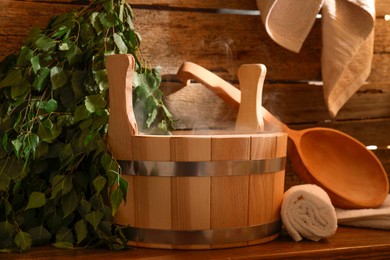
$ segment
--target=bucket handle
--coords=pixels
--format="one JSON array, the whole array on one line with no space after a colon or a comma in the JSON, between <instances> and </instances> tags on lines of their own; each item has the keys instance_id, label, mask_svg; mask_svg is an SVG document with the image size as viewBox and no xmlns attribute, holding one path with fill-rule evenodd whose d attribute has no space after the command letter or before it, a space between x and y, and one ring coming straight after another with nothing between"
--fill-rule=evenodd
<instances>
[{"instance_id":1,"label":"bucket handle","mask_svg":"<svg viewBox=\"0 0 390 260\"><path fill-rule=\"evenodd\" d=\"M134 136L138 134L138 128L133 109L132 94L132 80L135 64L135 60L133 56L129 54L115 54L106 56L106 66L109 88L110 111L109 124L109 134L114 138L124 140L129 135Z\"/></svg>"}]
</instances>

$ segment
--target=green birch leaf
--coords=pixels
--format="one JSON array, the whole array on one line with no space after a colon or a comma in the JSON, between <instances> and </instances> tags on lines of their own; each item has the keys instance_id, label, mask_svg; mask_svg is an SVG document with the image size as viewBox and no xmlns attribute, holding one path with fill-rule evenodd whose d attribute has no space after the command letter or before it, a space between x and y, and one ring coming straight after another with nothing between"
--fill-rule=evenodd
<instances>
[{"instance_id":1,"label":"green birch leaf","mask_svg":"<svg viewBox=\"0 0 390 260\"><path fill-rule=\"evenodd\" d=\"M98 227L99 223L100 223L104 215L101 211L92 211L86 215L85 219L92 225L95 230L96 231Z\"/></svg>"},{"instance_id":2,"label":"green birch leaf","mask_svg":"<svg viewBox=\"0 0 390 260\"><path fill-rule=\"evenodd\" d=\"M34 56L34 51L29 48L25 46L22 46L22 47L17 60L17 65L22 67L28 65L30 63L30 59Z\"/></svg>"},{"instance_id":3,"label":"green birch leaf","mask_svg":"<svg viewBox=\"0 0 390 260\"><path fill-rule=\"evenodd\" d=\"M35 43L38 48L48 52L54 50L56 45L56 41L55 41L49 37L43 34L41 34L38 39L37 39Z\"/></svg>"},{"instance_id":4,"label":"green birch leaf","mask_svg":"<svg viewBox=\"0 0 390 260\"><path fill-rule=\"evenodd\" d=\"M111 193L110 198L110 199L112 207L112 214L115 215L117 210L119 207L123 199L123 193L121 189L119 188L117 188Z\"/></svg>"},{"instance_id":5,"label":"green birch leaf","mask_svg":"<svg viewBox=\"0 0 390 260\"><path fill-rule=\"evenodd\" d=\"M74 124L78 122L86 119L89 118L90 114L90 112L87 108L85 104L78 106L75 110L73 117Z\"/></svg>"},{"instance_id":6,"label":"green birch leaf","mask_svg":"<svg viewBox=\"0 0 390 260\"><path fill-rule=\"evenodd\" d=\"M73 43L69 42L70 43L66 42L62 42L61 44L60 42L58 49L61 51L66 51L70 49L73 45Z\"/></svg>"},{"instance_id":7,"label":"green birch leaf","mask_svg":"<svg viewBox=\"0 0 390 260\"><path fill-rule=\"evenodd\" d=\"M95 30L95 32L99 35L104 31L103 28L103 27L100 21L99 17L99 13L97 12L93 12L91 15L91 22L92 26Z\"/></svg>"},{"instance_id":8,"label":"green birch leaf","mask_svg":"<svg viewBox=\"0 0 390 260\"><path fill-rule=\"evenodd\" d=\"M103 2L102 1L102 5L106 12L111 13L113 12L113 0L107 0Z\"/></svg>"},{"instance_id":9,"label":"green birch leaf","mask_svg":"<svg viewBox=\"0 0 390 260\"><path fill-rule=\"evenodd\" d=\"M73 65L81 61L82 61L83 55L83 53L80 48L76 45L72 45L65 53L65 55L70 65Z\"/></svg>"},{"instance_id":10,"label":"green birch leaf","mask_svg":"<svg viewBox=\"0 0 390 260\"><path fill-rule=\"evenodd\" d=\"M52 178L51 182L52 188L51 195L51 199L55 198L57 194L59 194L63 189L63 185L65 177L64 175L56 175Z\"/></svg>"},{"instance_id":11,"label":"green birch leaf","mask_svg":"<svg viewBox=\"0 0 390 260\"><path fill-rule=\"evenodd\" d=\"M157 117L157 112L158 114L156 107L152 112L147 115L149 116L146 122L148 128L154 123Z\"/></svg>"},{"instance_id":12,"label":"green birch leaf","mask_svg":"<svg viewBox=\"0 0 390 260\"><path fill-rule=\"evenodd\" d=\"M4 150L4 151L8 152L8 146L7 148L8 144L8 136L7 132L4 132L4 134L2 138L2 146Z\"/></svg>"},{"instance_id":13,"label":"green birch leaf","mask_svg":"<svg viewBox=\"0 0 390 260\"><path fill-rule=\"evenodd\" d=\"M53 90L54 89L58 89L64 87L67 82L67 77L64 71L61 67L53 67L50 72L50 76Z\"/></svg>"},{"instance_id":14,"label":"green birch leaf","mask_svg":"<svg viewBox=\"0 0 390 260\"><path fill-rule=\"evenodd\" d=\"M102 70L94 71L93 72L93 73L95 81L99 86L100 91L104 91L108 89L108 83L107 74L105 69Z\"/></svg>"},{"instance_id":15,"label":"green birch leaf","mask_svg":"<svg viewBox=\"0 0 390 260\"><path fill-rule=\"evenodd\" d=\"M15 227L8 221L2 221L4 222L0 222L0 237L1 237L6 234L10 235L10 236L14 235L16 231L15 232Z\"/></svg>"},{"instance_id":16,"label":"green birch leaf","mask_svg":"<svg viewBox=\"0 0 390 260\"><path fill-rule=\"evenodd\" d=\"M77 206L78 196L75 190L71 190L69 193L62 197L61 196L61 201L62 209L64 213L64 218L68 216L74 212L76 210Z\"/></svg>"},{"instance_id":17,"label":"green birch leaf","mask_svg":"<svg viewBox=\"0 0 390 260\"><path fill-rule=\"evenodd\" d=\"M119 50L120 53L124 54L128 53L128 49L125 43L122 38L122 36L116 33L114 33L113 36L114 41Z\"/></svg>"},{"instance_id":18,"label":"green birch leaf","mask_svg":"<svg viewBox=\"0 0 390 260\"><path fill-rule=\"evenodd\" d=\"M58 29L53 35L54 38L59 38L67 33L69 30L67 26L64 25L59 28Z\"/></svg>"},{"instance_id":19,"label":"green birch leaf","mask_svg":"<svg viewBox=\"0 0 390 260\"><path fill-rule=\"evenodd\" d=\"M9 185L11 180L20 180L24 178L28 172L28 168L26 167L25 166L25 161L21 159L14 158L10 160L4 159L0 161L0 190L2 190L6 191L9 189Z\"/></svg>"},{"instance_id":20,"label":"green birch leaf","mask_svg":"<svg viewBox=\"0 0 390 260\"><path fill-rule=\"evenodd\" d=\"M75 231L77 239L77 244L79 244L86 238L88 233L87 228L87 224L85 220L83 219L82 219L77 222L76 221L75 227Z\"/></svg>"},{"instance_id":21,"label":"green birch leaf","mask_svg":"<svg viewBox=\"0 0 390 260\"><path fill-rule=\"evenodd\" d=\"M20 138L16 139L11 141L11 142L15 153L17 157L20 157L21 147L22 149L22 144L23 144Z\"/></svg>"},{"instance_id":22,"label":"green birch leaf","mask_svg":"<svg viewBox=\"0 0 390 260\"><path fill-rule=\"evenodd\" d=\"M0 88L6 87L13 86L17 85L21 83L23 78L21 70L11 70L11 71L7 73L6 77L0 82Z\"/></svg>"},{"instance_id":23,"label":"green birch leaf","mask_svg":"<svg viewBox=\"0 0 390 260\"><path fill-rule=\"evenodd\" d=\"M95 189L97 193L99 193L102 191L105 186L107 181L105 180L107 179L102 176L98 176L93 180L93 184Z\"/></svg>"},{"instance_id":24,"label":"green birch leaf","mask_svg":"<svg viewBox=\"0 0 390 260\"><path fill-rule=\"evenodd\" d=\"M39 56L33 56L30 60L30 62L32 66L34 73L37 74L37 73L41 67L40 65L40 61Z\"/></svg>"},{"instance_id":25,"label":"green birch leaf","mask_svg":"<svg viewBox=\"0 0 390 260\"><path fill-rule=\"evenodd\" d=\"M63 226L57 231L56 236L56 243L63 242L69 243L73 243L73 237L72 230L64 226Z\"/></svg>"},{"instance_id":26,"label":"green birch leaf","mask_svg":"<svg viewBox=\"0 0 390 260\"><path fill-rule=\"evenodd\" d=\"M123 195L123 199L125 203L126 201L127 194L128 188L128 183L124 178L120 177L119 178L119 187L122 191Z\"/></svg>"},{"instance_id":27,"label":"green birch leaf","mask_svg":"<svg viewBox=\"0 0 390 260\"><path fill-rule=\"evenodd\" d=\"M71 85L74 95L76 100L78 100L84 96L83 86L86 75L87 74L85 70L76 70L72 72Z\"/></svg>"},{"instance_id":28,"label":"green birch leaf","mask_svg":"<svg viewBox=\"0 0 390 260\"><path fill-rule=\"evenodd\" d=\"M62 219L59 215L58 213L54 212L54 213L48 216L46 221L49 229L52 234L54 234L58 231L61 226Z\"/></svg>"},{"instance_id":29,"label":"green birch leaf","mask_svg":"<svg viewBox=\"0 0 390 260\"><path fill-rule=\"evenodd\" d=\"M80 37L82 42L81 44L82 46L86 46L89 43L94 39L96 35L92 27L89 23L84 23L86 22L82 23L81 22L80 31Z\"/></svg>"},{"instance_id":30,"label":"green birch leaf","mask_svg":"<svg viewBox=\"0 0 390 260\"><path fill-rule=\"evenodd\" d=\"M23 98L29 93L31 85L30 84L28 81L23 81L19 84L11 86L11 97L15 100L21 99Z\"/></svg>"},{"instance_id":31,"label":"green birch leaf","mask_svg":"<svg viewBox=\"0 0 390 260\"><path fill-rule=\"evenodd\" d=\"M12 246L13 242L14 241L12 241L15 235L16 231L15 227L8 221L2 221L4 222L0 222L0 247L3 248L9 248Z\"/></svg>"},{"instance_id":32,"label":"green birch leaf","mask_svg":"<svg viewBox=\"0 0 390 260\"><path fill-rule=\"evenodd\" d=\"M73 248L73 243L69 242L56 242L52 244L55 248L62 249L73 249L74 247Z\"/></svg>"},{"instance_id":33,"label":"green birch leaf","mask_svg":"<svg viewBox=\"0 0 390 260\"><path fill-rule=\"evenodd\" d=\"M32 192L29 198L29 199L28 203L25 209L26 210L35 208L39 208L45 205L46 201L46 199L45 195L41 192Z\"/></svg>"},{"instance_id":34,"label":"green birch leaf","mask_svg":"<svg viewBox=\"0 0 390 260\"><path fill-rule=\"evenodd\" d=\"M73 159L74 155L73 150L70 144L66 144L63 149L59 151L59 156L60 162L63 167L66 167Z\"/></svg>"},{"instance_id":35,"label":"green birch leaf","mask_svg":"<svg viewBox=\"0 0 390 260\"><path fill-rule=\"evenodd\" d=\"M78 207L78 211L83 218L85 218L87 214L91 211L91 203L88 201L84 199L82 199L79 203Z\"/></svg>"},{"instance_id":36,"label":"green birch leaf","mask_svg":"<svg viewBox=\"0 0 390 260\"><path fill-rule=\"evenodd\" d=\"M41 122L43 123L38 126L38 130L37 135L38 133L39 138L48 143L53 143L61 133L61 127L59 124L55 124L55 125L51 122L49 118L46 119Z\"/></svg>"},{"instance_id":37,"label":"green birch leaf","mask_svg":"<svg viewBox=\"0 0 390 260\"><path fill-rule=\"evenodd\" d=\"M15 237L14 241L17 246L21 251L25 251L31 247L32 243L32 239L30 235L31 234L25 233L27 232L20 231Z\"/></svg>"},{"instance_id":38,"label":"green birch leaf","mask_svg":"<svg viewBox=\"0 0 390 260\"><path fill-rule=\"evenodd\" d=\"M104 108L105 108L107 103L106 102L105 98L100 94L96 94L94 95L86 96L85 101L85 107L86 107L88 111L92 113Z\"/></svg>"},{"instance_id":39,"label":"green birch leaf","mask_svg":"<svg viewBox=\"0 0 390 260\"><path fill-rule=\"evenodd\" d=\"M58 104L56 100L55 99L51 99L47 101L42 101L40 105L40 108L45 110L46 112L51 113L56 111L58 106Z\"/></svg>"},{"instance_id":40,"label":"green birch leaf","mask_svg":"<svg viewBox=\"0 0 390 260\"><path fill-rule=\"evenodd\" d=\"M51 238L51 234L45 227L41 225L31 229L27 232L31 235L32 241L32 243L34 246L47 244L50 240Z\"/></svg>"},{"instance_id":41,"label":"green birch leaf","mask_svg":"<svg viewBox=\"0 0 390 260\"><path fill-rule=\"evenodd\" d=\"M52 71L48 68L44 67L38 71L38 74L34 81L33 85L35 89L39 91L43 90L47 82L48 76L50 75L50 71Z\"/></svg>"},{"instance_id":42,"label":"green birch leaf","mask_svg":"<svg viewBox=\"0 0 390 260\"><path fill-rule=\"evenodd\" d=\"M99 18L100 22L105 28L109 28L113 27L117 25L117 20L114 14L112 13L101 13L100 15L99 13Z\"/></svg>"},{"instance_id":43,"label":"green birch leaf","mask_svg":"<svg viewBox=\"0 0 390 260\"><path fill-rule=\"evenodd\" d=\"M26 158L30 158L29 157L31 154L34 158L35 157L36 151L39 144L40 139L38 135L34 134L27 134L27 136L25 136L24 141L26 142L23 146L24 149L23 152Z\"/></svg>"},{"instance_id":44,"label":"green birch leaf","mask_svg":"<svg viewBox=\"0 0 390 260\"><path fill-rule=\"evenodd\" d=\"M73 187L72 177L69 173L68 175L66 175L61 184L62 186L62 196L66 195L67 194L72 190L74 186Z\"/></svg>"}]
</instances>

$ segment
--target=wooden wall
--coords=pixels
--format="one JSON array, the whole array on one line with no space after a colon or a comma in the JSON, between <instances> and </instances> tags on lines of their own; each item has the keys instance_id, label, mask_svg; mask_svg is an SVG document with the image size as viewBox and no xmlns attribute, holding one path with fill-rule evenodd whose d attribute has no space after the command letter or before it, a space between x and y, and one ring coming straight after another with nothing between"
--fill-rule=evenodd
<instances>
[{"instance_id":1,"label":"wooden wall","mask_svg":"<svg viewBox=\"0 0 390 260\"><path fill-rule=\"evenodd\" d=\"M182 89L174 74L183 61L195 62L209 69L235 84L238 83L236 73L239 66L244 63L264 63L268 70L263 97L263 105L291 127L298 129L316 126L323 126L335 128L353 136L367 145L375 145L379 148L374 151L383 163L388 173L390 172L390 22L384 19L385 14L390 13L390 2L386 0L376 0L377 14L375 33L375 44L372 73L367 81L342 109L336 118L331 118L327 111L322 95L320 65L321 43L321 20L317 20L300 53L296 54L284 49L273 42L266 33L260 19L255 0L215 0L211 1L193 0L128 0L134 11L136 28L143 38L142 51L146 59L154 66L161 66L164 80L163 87L167 94L167 101L174 113L180 113L182 120L178 122L179 127L203 126L213 127L222 125L233 120L236 112L222 102L210 92L196 85ZM88 1L78 0L0 0L0 59L18 49L25 36L33 26L43 27L52 15L82 7ZM288 164L286 179L286 188L301 181L293 172L292 167Z\"/></svg>"}]
</instances>

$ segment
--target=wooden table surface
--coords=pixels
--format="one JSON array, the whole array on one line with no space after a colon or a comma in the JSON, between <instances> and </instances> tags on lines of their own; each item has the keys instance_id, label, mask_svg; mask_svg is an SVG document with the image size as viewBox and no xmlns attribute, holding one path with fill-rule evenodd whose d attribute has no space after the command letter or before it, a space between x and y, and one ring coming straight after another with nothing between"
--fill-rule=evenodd
<instances>
[{"instance_id":1,"label":"wooden table surface","mask_svg":"<svg viewBox=\"0 0 390 260\"><path fill-rule=\"evenodd\" d=\"M38 247L31 249L25 253L0 253L0 259L75 259L97 259L101 260L108 259L184 259L188 260L195 259L311 259L327 259L331 258L354 259L390 259L390 231L341 227L339 227L337 233L328 239L324 239L319 242L306 241L294 242L284 231L279 238L271 242L253 246L229 249L203 250L198 251L168 250L135 248L121 251L112 251L105 249L80 249L66 250L56 249L52 247Z\"/></svg>"}]
</instances>

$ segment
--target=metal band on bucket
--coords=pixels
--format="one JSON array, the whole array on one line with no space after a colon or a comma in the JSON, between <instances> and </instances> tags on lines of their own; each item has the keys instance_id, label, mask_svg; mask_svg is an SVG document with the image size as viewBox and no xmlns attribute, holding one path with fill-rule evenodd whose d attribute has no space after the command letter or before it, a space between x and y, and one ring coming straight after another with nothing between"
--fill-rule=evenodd
<instances>
[{"instance_id":1,"label":"metal band on bucket","mask_svg":"<svg viewBox=\"0 0 390 260\"><path fill-rule=\"evenodd\" d=\"M190 231L176 230L169 230L153 229L129 227L130 231L130 241L157 244L188 245L200 245L223 244L252 241L265 238L279 233L281 229L281 221L274 221L276 222L253 226L228 229L221 229L199 230Z\"/></svg>"},{"instance_id":2,"label":"metal band on bucket","mask_svg":"<svg viewBox=\"0 0 390 260\"><path fill-rule=\"evenodd\" d=\"M138 176L160 176L169 177L184 176L188 177L197 176L201 177L214 176L232 176L271 173L277 172L285 170L286 157L282 157L280 158L276 158L260 160L230 161L185 162L147 161L119 161L119 165L122 167L122 174Z\"/></svg>"}]
</instances>

